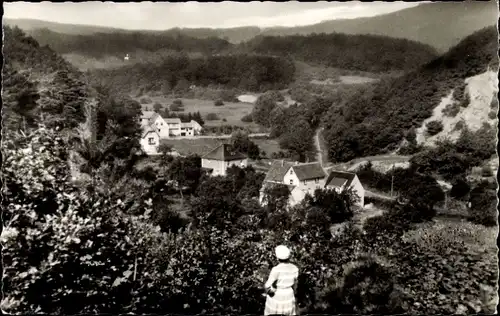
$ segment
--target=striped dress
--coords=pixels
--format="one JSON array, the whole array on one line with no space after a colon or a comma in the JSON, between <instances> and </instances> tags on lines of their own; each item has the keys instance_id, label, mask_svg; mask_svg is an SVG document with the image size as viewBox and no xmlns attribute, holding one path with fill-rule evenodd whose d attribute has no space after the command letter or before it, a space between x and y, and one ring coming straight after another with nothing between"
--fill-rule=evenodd
<instances>
[{"instance_id":1,"label":"striped dress","mask_svg":"<svg viewBox=\"0 0 500 316\"><path fill-rule=\"evenodd\" d=\"M266 301L264 315L296 315L296 304L294 292L292 286L297 282L298 274L298 268L294 264L288 263L280 263L272 269L269 278L265 284L266 289L272 287L274 282L276 281L276 291L273 297L267 295Z\"/></svg>"}]
</instances>

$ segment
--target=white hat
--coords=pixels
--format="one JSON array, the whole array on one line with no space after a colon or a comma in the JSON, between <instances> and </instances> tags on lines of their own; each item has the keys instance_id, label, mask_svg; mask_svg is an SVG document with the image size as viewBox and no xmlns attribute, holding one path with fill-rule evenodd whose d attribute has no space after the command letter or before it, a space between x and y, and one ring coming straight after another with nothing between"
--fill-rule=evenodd
<instances>
[{"instance_id":1,"label":"white hat","mask_svg":"<svg viewBox=\"0 0 500 316\"><path fill-rule=\"evenodd\" d=\"M290 256L290 251L287 246L282 245L280 245L275 248L275 252L276 256L279 260L285 260L289 258Z\"/></svg>"}]
</instances>

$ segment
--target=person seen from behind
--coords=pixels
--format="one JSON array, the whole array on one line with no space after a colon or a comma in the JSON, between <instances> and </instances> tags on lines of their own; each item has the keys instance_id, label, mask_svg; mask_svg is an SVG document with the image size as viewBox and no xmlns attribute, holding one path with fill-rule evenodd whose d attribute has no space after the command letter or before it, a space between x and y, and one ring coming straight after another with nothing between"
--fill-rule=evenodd
<instances>
[{"instance_id":1,"label":"person seen from behind","mask_svg":"<svg viewBox=\"0 0 500 316\"><path fill-rule=\"evenodd\" d=\"M281 245L275 248L275 254L279 262L279 264L272 268L268 279L265 285L266 295L266 299L264 315L296 315L296 305L295 294L298 275L298 267L295 265L289 262L290 256L290 251L285 245Z\"/></svg>"}]
</instances>

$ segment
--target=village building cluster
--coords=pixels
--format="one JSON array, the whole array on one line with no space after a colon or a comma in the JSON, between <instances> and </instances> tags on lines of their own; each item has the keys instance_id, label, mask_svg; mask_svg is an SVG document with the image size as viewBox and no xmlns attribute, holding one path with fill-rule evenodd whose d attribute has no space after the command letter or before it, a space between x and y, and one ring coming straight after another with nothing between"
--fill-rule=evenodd
<instances>
[{"instance_id":1,"label":"village building cluster","mask_svg":"<svg viewBox=\"0 0 500 316\"><path fill-rule=\"evenodd\" d=\"M140 141L142 150L147 154L150 155L158 154L159 146L162 139L178 138L185 137L191 137L199 134L203 127L197 122L193 120L189 122L182 122L180 118L164 118L156 112L152 111L143 111L140 120L142 131L141 139Z\"/></svg>"}]
</instances>

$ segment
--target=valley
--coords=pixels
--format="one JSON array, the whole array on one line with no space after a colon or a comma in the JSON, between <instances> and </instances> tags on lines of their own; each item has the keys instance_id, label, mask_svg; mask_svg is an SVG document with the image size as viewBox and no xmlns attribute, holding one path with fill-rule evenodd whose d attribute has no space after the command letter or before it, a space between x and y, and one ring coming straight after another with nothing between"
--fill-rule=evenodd
<instances>
[{"instance_id":1,"label":"valley","mask_svg":"<svg viewBox=\"0 0 500 316\"><path fill-rule=\"evenodd\" d=\"M274 253L278 244L290 249L290 262L299 268L289 305L304 314L493 314L498 304L497 212L498 38L491 4L469 1L461 3L424 3L387 14L327 21L296 27L170 28L161 31L133 30L22 19L6 19L2 94L4 155L2 203L4 226L1 234L5 282L1 307L9 313L98 314L268 314L272 295L263 296L264 279L280 266ZM211 15L205 3L135 3L142 13L133 12L117 2L108 6L120 11L131 27L153 21L159 25L176 10L183 19ZM314 16L307 3L262 3L244 4L259 24L271 18L263 14L275 7L292 16ZM97 18L108 10L100 3L64 4L60 7ZM333 11L356 13L366 7L376 10L375 4L323 3ZM219 9L214 19L227 23L238 16L225 10L230 3L211 3Z\"/></svg>"}]
</instances>

